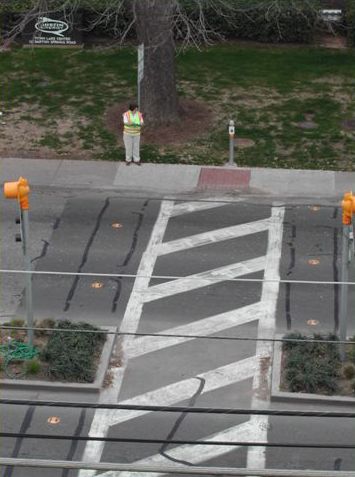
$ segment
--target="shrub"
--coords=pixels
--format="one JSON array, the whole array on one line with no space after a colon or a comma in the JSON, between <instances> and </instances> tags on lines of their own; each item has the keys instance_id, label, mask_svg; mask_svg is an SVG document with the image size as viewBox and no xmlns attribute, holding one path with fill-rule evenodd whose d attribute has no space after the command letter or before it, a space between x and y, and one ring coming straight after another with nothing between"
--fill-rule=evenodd
<instances>
[{"instance_id":1,"label":"shrub","mask_svg":"<svg viewBox=\"0 0 355 477\"><path fill-rule=\"evenodd\" d=\"M308 337L304 335L303 335L299 332L292 332L285 336L284 339L289 340L304 340L308 339ZM297 348L303 345L293 341L284 341L282 347L283 351L290 351L295 348Z\"/></svg>"},{"instance_id":2,"label":"shrub","mask_svg":"<svg viewBox=\"0 0 355 477\"><path fill-rule=\"evenodd\" d=\"M343 374L345 378L345 379L350 380L354 378L355 376L355 366L351 364L344 366L343 370Z\"/></svg>"},{"instance_id":3,"label":"shrub","mask_svg":"<svg viewBox=\"0 0 355 477\"><path fill-rule=\"evenodd\" d=\"M51 332L52 331L46 331L45 329L51 328L52 330L56 325L56 321L50 318L47 318L42 320L35 323L35 327L38 328L42 328L45 330L38 329L34 332L36 337L40 337L49 336Z\"/></svg>"},{"instance_id":4,"label":"shrub","mask_svg":"<svg viewBox=\"0 0 355 477\"><path fill-rule=\"evenodd\" d=\"M348 356L349 360L353 362L355 365L355 345L353 344L351 345L347 345ZM355 342L355 336L353 336L350 340L350 341Z\"/></svg>"},{"instance_id":5,"label":"shrub","mask_svg":"<svg viewBox=\"0 0 355 477\"><path fill-rule=\"evenodd\" d=\"M355 5L353 0L347 0L346 7L346 22L347 30L348 42L350 46L355 46Z\"/></svg>"},{"instance_id":6,"label":"shrub","mask_svg":"<svg viewBox=\"0 0 355 477\"><path fill-rule=\"evenodd\" d=\"M42 359L48 362L49 366L48 372L51 377L64 380L82 382L92 382L95 377L95 360L102 345L105 340L105 333L89 333L73 332L76 330L99 331L99 329L87 323L72 323L69 321L63 321L58 323L55 329L49 338L47 346L42 353ZM68 330L68 332L63 331L61 330Z\"/></svg>"},{"instance_id":7,"label":"shrub","mask_svg":"<svg viewBox=\"0 0 355 477\"><path fill-rule=\"evenodd\" d=\"M33 359L25 362L26 375L33 375L38 374L41 368L41 365L38 359Z\"/></svg>"},{"instance_id":8,"label":"shrub","mask_svg":"<svg viewBox=\"0 0 355 477\"><path fill-rule=\"evenodd\" d=\"M311 343L297 343L287 342L283 344L283 350L287 352L287 358L285 370L285 377L291 392L297 392L318 393L331 394L337 391L337 380L340 374L340 360L337 346L332 343L321 342L324 341L337 341L336 336L331 334L325 337L321 335L315 334L313 339L319 341ZM284 338L289 339L295 339L304 340L310 338L298 333L291 333Z\"/></svg>"},{"instance_id":9,"label":"shrub","mask_svg":"<svg viewBox=\"0 0 355 477\"><path fill-rule=\"evenodd\" d=\"M6 330L11 338L13 338L19 340L23 340L24 337L26 333L24 330L22 331L18 329L14 329L12 330ZM18 328L21 328L25 326L25 321L22 319L15 318L17 319L12 319L10 322L3 324L10 327Z\"/></svg>"}]
</instances>

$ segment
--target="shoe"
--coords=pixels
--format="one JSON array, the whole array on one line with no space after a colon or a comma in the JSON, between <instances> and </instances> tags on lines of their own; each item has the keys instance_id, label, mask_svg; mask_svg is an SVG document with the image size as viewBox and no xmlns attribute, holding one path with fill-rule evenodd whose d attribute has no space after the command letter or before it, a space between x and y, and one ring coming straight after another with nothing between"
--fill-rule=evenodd
<instances>
[{"instance_id":1,"label":"shoe","mask_svg":"<svg viewBox=\"0 0 355 477\"><path fill-rule=\"evenodd\" d=\"M141 166L141 163L139 162L134 162L136 165Z\"/></svg>"},{"instance_id":2,"label":"shoe","mask_svg":"<svg viewBox=\"0 0 355 477\"><path fill-rule=\"evenodd\" d=\"M131 161L126 161L126 166L130 166L131 165Z\"/></svg>"}]
</instances>

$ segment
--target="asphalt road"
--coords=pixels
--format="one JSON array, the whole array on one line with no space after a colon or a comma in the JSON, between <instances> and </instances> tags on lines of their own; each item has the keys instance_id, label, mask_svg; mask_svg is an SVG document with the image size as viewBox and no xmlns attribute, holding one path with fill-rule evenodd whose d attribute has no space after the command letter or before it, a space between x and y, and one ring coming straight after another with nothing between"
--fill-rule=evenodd
<instances>
[{"instance_id":1,"label":"asphalt road","mask_svg":"<svg viewBox=\"0 0 355 477\"><path fill-rule=\"evenodd\" d=\"M137 199L99 192L52 191L43 189L33 193L31 217L32 255L36 270L105 273L139 274L141 279L47 276L35 276L33 280L35 318L60 318L120 327L122 331L191 335L196 338L139 337L135 340L128 338L122 344L125 354L123 370L114 381L112 389L100 398L120 402L217 407L269 407L267 385L270 371L268 345L253 339L294 330L325 333L336 331L339 321L339 288L334 285L269 284L258 281L234 281L230 278L277 278L279 271L281 279L335 281L340 277L340 221L338 208L268 204L260 200L239 200L232 204L212 201L175 203L141 198ZM312 442L354 442L354 425L348 421L316 421L310 430L309 421L299 418L252 419L248 416L219 416L175 415L163 413L94 413L90 411L4 406L2 412L2 431L80 435L87 435L95 421L103 435L111 437L137 437L155 439L200 440L239 440L283 442L292 440ZM2 439L1 455L53 459L91 459L120 462L207 464L225 466L265 465L274 467L354 470L350 451L304 451L292 449L269 449L265 455L257 448L211 446L111 443L101 447L72 441L34 441L23 438L18 440ZM2 268L21 269L21 249L12 241L15 231L13 203L3 203L2 208ZM22 276L11 275L2 281L2 320L23 315ZM93 396L29 392L23 393L7 391L2 395L33 399L91 400ZM3 477L25 477L39 475L35 470L1 469ZM41 477L69 477L75 473L42 470ZM54 415L60 418L59 424L49 424L47 418ZM93 282L101 282L101 288L92 288ZM88 477L93 474L81 472L79 477ZM226 336L237 340L215 339ZM354 293L350 293L350 305L354 299ZM263 358L264 367L258 365Z\"/></svg>"}]
</instances>

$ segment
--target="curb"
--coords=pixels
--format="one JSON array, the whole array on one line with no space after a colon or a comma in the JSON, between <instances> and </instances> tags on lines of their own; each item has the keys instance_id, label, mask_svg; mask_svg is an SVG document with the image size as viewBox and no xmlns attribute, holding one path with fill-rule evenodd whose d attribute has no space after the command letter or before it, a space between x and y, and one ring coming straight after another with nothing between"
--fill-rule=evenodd
<instances>
[{"instance_id":1,"label":"curb","mask_svg":"<svg viewBox=\"0 0 355 477\"><path fill-rule=\"evenodd\" d=\"M2 391L11 389L22 390L55 391L80 392L84 391L94 393L99 393L103 386L105 376L109 366L111 356L115 342L116 334L108 334L102 352L94 383L81 383L51 382L36 380L26 380L6 379L0 380L0 388ZM113 332L117 331L117 327L101 327L103 330Z\"/></svg>"},{"instance_id":2,"label":"curb","mask_svg":"<svg viewBox=\"0 0 355 477\"><path fill-rule=\"evenodd\" d=\"M304 393L294 393L282 391L280 390L281 378L281 365L282 343L279 341L274 342L272 371L271 388L271 396L270 400L273 402L282 402L291 403L298 402L325 405L327 404L332 405L355 405L355 398L338 396L327 396L318 394ZM284 335L275 335L275 339L282 339Z\"/></svg>"}]
</instances>

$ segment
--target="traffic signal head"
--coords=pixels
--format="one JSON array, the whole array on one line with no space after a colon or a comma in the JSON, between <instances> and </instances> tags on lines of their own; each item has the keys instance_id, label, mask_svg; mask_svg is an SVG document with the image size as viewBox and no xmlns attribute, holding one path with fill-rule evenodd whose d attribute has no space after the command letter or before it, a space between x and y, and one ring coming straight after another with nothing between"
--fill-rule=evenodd
<instances>
[{"instance_id":1,"label":"traffic signal head","mask_svg":"<svg viewBox=\"0 0 355 477\"><path fill-rule=\"evenodd\" d=\"M355 214L355 198L352 194L352 192L346 192L342 201L342 212L343 210L342 217L343 225L350 225L352 222L352 216L354 212Z\"/></svg>"},{"instance_id":2,"label":"traffic signal head","mask_svg":"<svg viewBox=\"0 0 355 477\"><path fill-rule=\"evenodd\" d=\"M28 197L30 190L27 179L20 177L18 181L12 182L4 182L4 194L6 198L11 199L17 199L19 202L22 210L29 209L29 201Z\"/></svg>"}]
</instances>

